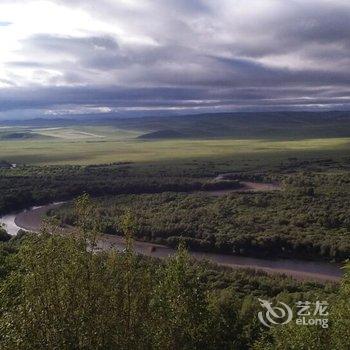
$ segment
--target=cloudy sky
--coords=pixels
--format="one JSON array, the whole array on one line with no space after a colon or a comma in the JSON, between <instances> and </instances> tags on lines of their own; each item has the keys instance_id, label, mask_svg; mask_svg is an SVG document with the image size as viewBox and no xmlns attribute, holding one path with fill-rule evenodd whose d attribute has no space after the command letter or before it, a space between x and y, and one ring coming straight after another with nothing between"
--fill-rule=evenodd
<instances>
[{"instance_id":1,"label":"cloudy sky","mask_svg":"<svg viewBox=\"0 0 350 350\"><path fill-rule=\"evenodd\" d=\"M76 115L143 115L253 110L350 109L350 0L342 0L39 0L0 0L0 118Z\"/></svg>"}]
</instances>

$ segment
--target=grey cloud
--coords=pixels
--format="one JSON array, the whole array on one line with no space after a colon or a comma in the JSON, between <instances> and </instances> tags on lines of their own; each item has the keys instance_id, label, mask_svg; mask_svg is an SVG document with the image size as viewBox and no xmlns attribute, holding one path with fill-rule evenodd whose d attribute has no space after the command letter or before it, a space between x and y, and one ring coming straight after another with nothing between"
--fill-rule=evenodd
<instances>
[{"instance_id":1,"label":"grey cloud","mask_svg":"<svg viewBox=\"0 0 350 350\"><path fill-rule=\"evenodd\" d=\"M63 36L44 33L26 38L19 53L23 59L7 63L10 69L31 68L44 75L46 70L59 71L60 75L47 78L48 85L31 89L17 87L0 89L0 110L4 112L17 109L30 110L65 109L68 105L77 108L81 106L108 107L116 110L126 108L165 108L194 109L259 108L317 108L318 105L341 108L350 104L350 65L350 6L342 1L311 0L275 1L263 0L276 6L276 12L257 14L246 4L246 14L242 17L232 18L224 13L226 8L234 10L234 2L226 0L183 0L175 1L165 0L143 1L130 8L122 2L109 0L54 0L55 3L70 7L77 7L108 23L119 23L127 33L144 36L153 40L153 44L123 40L122 34L96 33L92 30L82 36ZM287 62L286 66L262 63L264 58L279 61L283 55Z\"/></svg>"},{"instance_id":2,"label":"grey cloud","mask_svg":"<svg viewBox=\"0 0 350 350\"><path fill-rule=\"evenodd\" d=\"M63 61L66 59L72 59L77 62L80 66L89 68L106 69L116 67L124 62L124 58L120 53L118 44L115 39L107 36L81 37L65 37L50 35L36 35L24 41L24 50L56 55L61 56Z\"/></svg>"},{"instance_id":3,"label":"grey cloud","mask_svg":"<svg viewBox=\"0 0 350 350\"><path fill-rule=\"evenodd\" d=\"M108 37L90 37L86 38L84 37L80 38L74 37L64 37L49 35L37 35L28 39L30 45L43 50L50 49L48 50L59 52L64 51L68 51L73 53L78 53L82 50L89 52L94 49L118 49L118 45L116 41L112 38Z\"/></svg>"}]
</instances>

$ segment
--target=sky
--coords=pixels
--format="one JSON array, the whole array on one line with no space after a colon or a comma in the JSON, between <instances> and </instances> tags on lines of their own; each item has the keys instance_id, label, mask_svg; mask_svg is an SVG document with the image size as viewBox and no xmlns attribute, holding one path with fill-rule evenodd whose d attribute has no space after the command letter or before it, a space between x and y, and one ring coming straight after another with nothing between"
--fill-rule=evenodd
<instances>
[{"instance_id":1,"label":"sky","mask_svg":"<svg viewBox=\"0 0 350 350\"><path fill-rule=\"evenodd\" d=\"M177 114L237 111L310 110L350 110L350 1L343 0L40 0L0 0L0 119L72 116L123 116Z\"/></svg>"}]
</instances>

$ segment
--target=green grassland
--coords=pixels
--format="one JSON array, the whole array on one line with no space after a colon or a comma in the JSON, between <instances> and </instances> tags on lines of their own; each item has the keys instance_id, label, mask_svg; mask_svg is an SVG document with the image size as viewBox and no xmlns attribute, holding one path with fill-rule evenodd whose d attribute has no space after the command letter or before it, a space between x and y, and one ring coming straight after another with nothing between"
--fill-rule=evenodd
<instances>
[{"instance_id":1,"label":"green grassland","mask_svg":"<svg viewBox=\"0 0 350 350\"><path fill-rule=\"evenodd\" d=\"M314 113L286 113L225 114L166 117L91 119L45 119L0 123L0 159L13 163L42 165L51 164L78 164L82 165L121 162L178 162L208 159L214 160L227 159L237 163L253 162L268 164L292 157L300 159L316 157L347 157L350 149L350 118L346 112Z\"/></svg>"},{"instance_id":2,"label":"green grassland","mask_svg":"<svg viewBox=\"0 0 350 350\"><path fill-rule=\"evenodd\" d=\"M336 156L349 154L350 146L350 138L343 137L335 138L312 138L295 140L255 139L212 138L194 139L173 139L149 140L139 139L140 131L124 130L99 126L81 127L71 127L43 128L24 131L24 130L11 131L12 135L21 135L27 133L36 137L24 136L0 140L0 158L12 163L44 165L49 164L78 164L82 165L118 162L154 162L169 160L175 161L179 160L213 158L227 158L244 161L248 158L258 160L263 157L266 162L295 156L300 157Z\"/></svg>"}]
</instances>

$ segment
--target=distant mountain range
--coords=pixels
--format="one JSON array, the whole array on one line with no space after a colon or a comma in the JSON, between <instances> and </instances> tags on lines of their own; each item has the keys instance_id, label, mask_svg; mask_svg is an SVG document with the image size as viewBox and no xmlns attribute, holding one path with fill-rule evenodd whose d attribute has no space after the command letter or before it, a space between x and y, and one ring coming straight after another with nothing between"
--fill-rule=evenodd
<instances>
[{"instance_id":1,"label":"distant mountain range","mask_svg":"<svg viewBox=\"0 0 350 350\"><path fill-rule=\"evenodd\" d=\"M287 138L294 139L313 138L350 137L350 112L254 112L250 113L229 113L205 114L161 117L105 118L91 116L87 118L77 116L71 119L43 119L21 120L1 121L0 125L17 125L35 127L86 125L106 125L128 130L137 130L143 134L138 138L147 139L204 138L232 138L239 139L260 138L283 139Z\"/></svg>"}]
</instances>

